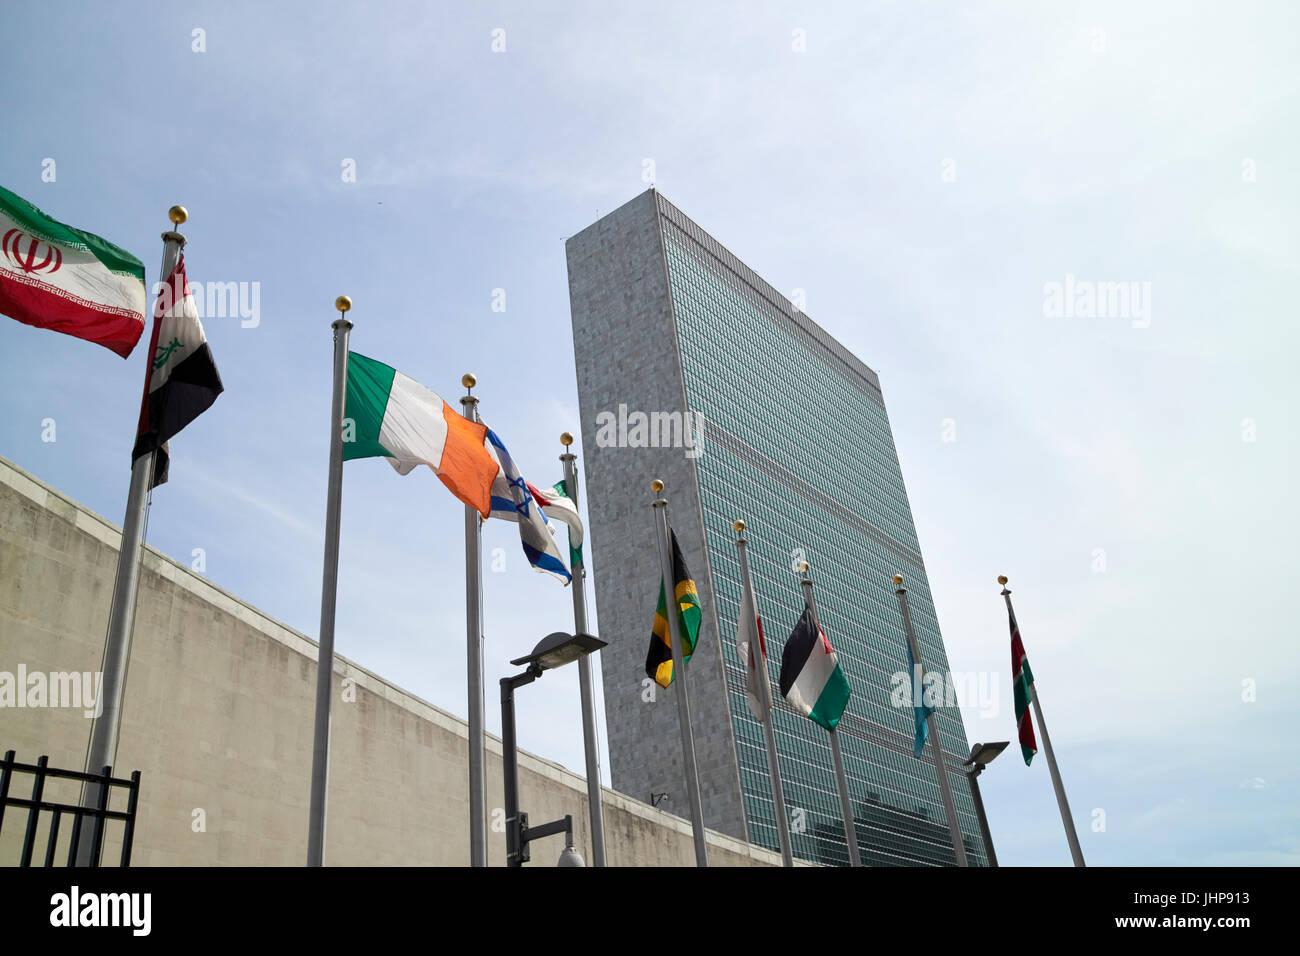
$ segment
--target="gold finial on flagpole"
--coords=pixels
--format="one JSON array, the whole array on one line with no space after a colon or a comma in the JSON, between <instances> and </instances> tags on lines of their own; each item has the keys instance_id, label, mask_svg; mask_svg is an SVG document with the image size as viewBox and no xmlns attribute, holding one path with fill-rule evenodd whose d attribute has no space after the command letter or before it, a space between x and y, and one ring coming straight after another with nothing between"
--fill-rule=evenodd
<instances>
[{"instance_id":1,"label":"gold finial on flagpole","mask_svg":"<svg viewBox=\"0 0 1300 956\"><path fill-rule=\"evenodd\" d=\"M743 533L746 526L744 521L740 519L736 519L733 524L734 530L738 533Z\"/></svg>"},{"instance_id":2,"label":"gold finial on flagpole","mask_svg":"<svg viewBox=\"0 0 1300 956\"><path fill-rule=\"evenodd\" d=\"M177 225L184 224L188 218L188 213L185 207L178 205L173 205L168 212L169 219L172 223Z\"/></svg>"},{"instance_id":3,"label":"gold finial on flagpole","mask_svg":"<svg viewBox=\"0 0 1300 956\"><path fill-rule=\"evenodd\" d=\"M896 573L893 577L893 582L896 587L901 587L903 581L903 577L900 573Z\"/></svg>"},{"instance_id":4,"label":"gold finial on flagpole","mask_svg":"<svg viewBox=\"0 0 1300 956\"><path fill-rule=\"evenodd\" d=\"M477 383L477 378L474 373L467 372L462 377L461 381L466 390L466 394L459 399L464 410L462 415L473 422L480 422L477 413L478 398L472 394L472 389Z\"/></svg>"},{"instance_id":5,"label":"gold finial on flagpole","mask_svg":"<svg viewBox=\"0 0 1300 956\"><path fill-rule=\"evenodd\" d=\"M345 313L351 310L352 305L352 301L349 296L343 295L339 295L335 300L334 304L336 309L341 313Z\"/></svg>"},{"instance_id":6,"label":"gold finial on flagpole","mask_svg":"<svg viewBox=\"0 0 1300 956\"><path fill-rule=\"evenodd\" d=\"M664 482L656 477L651 483L652 491L657 494L661 493L664 488Z\"/></svg>"},{"instance_id":7,"label":"gold finial on flagpole","mask_svg":"<svg viewBox=\"0 0 1300 956\"><path fill-rule=\"evenodd\" d=\"M1005 587L1008 581L1007 575L999 575L997 579L999 584Z\"/></svg>"},{"instance_id":8,"label":"gold finial on flagpole","mask_svg":"<svg viewBox=\"0 0 1300 956\"><path fill-rule=\"evenodd\" d=\"M566 447L571 446L574 440L574 436L570 432L566 431L561 434L560 439L561 443Z\"/></svg>"}]
</instances>

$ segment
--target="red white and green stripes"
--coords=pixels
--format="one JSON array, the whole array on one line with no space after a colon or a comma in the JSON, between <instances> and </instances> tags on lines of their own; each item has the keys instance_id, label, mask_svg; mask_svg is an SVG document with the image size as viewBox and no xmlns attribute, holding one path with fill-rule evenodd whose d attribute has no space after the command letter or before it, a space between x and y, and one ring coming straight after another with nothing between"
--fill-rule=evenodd
<instances>
[{"instance_id":1,"label":"red white and green stripes","mask_svg":"<svg viewBox=\"0 0 1300 956\"><path fill-rule=\"evenodd\" d=\"M1014 704L1020 744L1026 765L1030 765L1033 757L1037 752L1036 740L1029 712L1033 681L1033 675L1024 650L1014 613L1008 601L1008 606L1010 629Z\"/></svg>"},{"instance_id":2,"label":"red white and green stripes","mask_svg":"<svg viewBox=\"0 0 1300 956\"><path fill-rule=\"evenodd\" d=\"M103 345L124 358L129 355L144 330L146 296L143 264L128 252L98 236L64 224L8 190L0 186L0 312L25 324L56 331Z\"/></svg>"},{"instance_id":3,"label":"red white and green stripes","mask_svg":"<svg viewBox=\"0 0 1300 956\"><path fill-rule=\"evenodd\" d=\"M547 517L561 521L569 528L570 567L575 570L583 565L582 548L584 537L583 525L577 508L569 494L565 479L561 480L548 489L542 491L529 483L528 487L533 497L538 503Z\"/></svg>"}]
</instances>

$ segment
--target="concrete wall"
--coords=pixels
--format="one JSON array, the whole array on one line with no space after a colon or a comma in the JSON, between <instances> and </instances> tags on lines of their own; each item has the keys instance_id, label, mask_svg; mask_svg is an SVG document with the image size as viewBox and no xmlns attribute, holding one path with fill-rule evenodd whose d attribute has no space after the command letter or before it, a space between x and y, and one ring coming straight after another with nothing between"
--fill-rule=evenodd
<instances>
[{"instance_id":1,"label":"concrete wall","mask_svg":"<svg viewBox=\"0 0 1300 956\"><path fill-rule=\"evenodd\" d=\"M316 661L315 643L153 549L145 554L116 774L143 771L133 865L301 865L305 862ZM337 657L326 859L336 865L468 865L467 729L464 721ZM0 458L0 682L19 673L99 671L119 542L117 528ZM690 827L676 817L609 790L603 791L609 865L693 865ZM82 768L91 724L80 707L21 707L0 705L0 752L12 749L27 764L48 753L52 766ZM521 752L521 802L535 824L573 813L579 852L591 860L584 780L556 764ZM709 833L710 859L714 865L780 865L778 856L721 834ZM15 864L27 813L10 809L0 832L0 865ZM488 738L488 806L500 806L502 790L500 741ZM563 841L554 836L533 846L533 865L553 865ZM504 834L491 832L488 850L492 865L504 863ZM45 798L76 803L75 786L54 783ZM104 858L116 861L118 825L111 825ZM17 775L12 792L28 794L32 779ZM355 701L343 702L344 680L353 681ZM43 822L36 845L44 852L47 825ZM196 832L196 811L203 811L205 832Z\"/></svg>"}]
</instances>

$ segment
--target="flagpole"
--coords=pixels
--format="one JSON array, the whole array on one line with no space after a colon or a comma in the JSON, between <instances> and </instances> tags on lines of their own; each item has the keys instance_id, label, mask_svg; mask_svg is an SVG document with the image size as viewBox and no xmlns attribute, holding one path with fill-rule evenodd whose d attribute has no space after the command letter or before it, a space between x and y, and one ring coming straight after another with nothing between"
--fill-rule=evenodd
<instances>
[{"instance_id":1,"label":"flagpole","mask_svg":"<svg viewBox=\"0 0 1300 956\"><path fill-rule=\"evenodd\" d=\"M1044 750L1058 805L1073 859L1074 866L1082 868L1085 864L1074 823L1045 722L1034 682L1029 684L1029 689L1039 730L1042 734ZM997 579L1004 586L1002 591L1011 619L1015 619L1010 590L1006 587L1008 578L1004 574Z\"/></svg>"},{"instance_id":2,"label":"flagpole","mask_svg":"<svg viewBox=\"0 0 1300 956\"><path fill-rule=\"evenodd\" d=\"M121 714L130 653L139 581L139 573L156 451L151 451L133 460L109 621L102 661L101 714L94 719L88 745L86 771L97 774L115 763L121 727ZM165 282L175 267L187 239L176 230L162 233L164 245L159 282ZM90 866L94 835L102 826L102 820L92 818L89 834L82 835L80 825L74 828L78 866ZM97 807L101 786L91 783L83 787L82 802L83 807ZM169 219L176 227L186 222L189 213L177 204L168 210ZM146 364L146 394L153 355L148 354Z\"/></svg>"},{"instance_id":3,"label":"flagpole","mask_svg":"<svg viewBox=\"0 0 1300 956\"><path fill-rule=\"evenodd\" d=\"M693 837L697 866L708 867L705 830L699 786L683 651L679 605L675 592L676 581L674 574L667 501L662 496L664 482L656 478L650 485L657 497L652 504L655 514L658 547L673 661L673 678L683 753L684 773L691 812Z\"/></svg>"},{"instance_id":4,"label":"flagpole","mask_svg":"<svg viewBox=\"0 0 1300 956\"><path fill-rule=\"evenodd\" d=\"M836 730L828 730L846 839L851 867L860 867L861 863L856 834L856 827L851 807L843 761ZM800 561L801 582L806 604L812 613L814 626L820 631L812 582L809 573L810 564L806 561Z\"/></svg>"},{"instance_id":5,"label":"flagpole","mask_svg":"<svg viewBox=\"0 0 1300 956\"><path fill-rule=\"evenodd\" d=\"M591 655L583 655L578 660L590 823L592 838L592 865L600 868L606 865L599 754ZM585 587L585 560L580 564L573 562L571 587L574 609L575 633L581 634L588 633ZM559 457L563 467L566 492L576 510L579 506L579 495L576 456L569 450L573 442L573 435L566 431L559 437L566 451Z\"/></svg>"},{"instance_id":6,"label":"flagpole","mask_svg":"<svg viewBox=\"0 0 1300 956\"><path fill-rule=\"evenodd\" d=\"M469 795L470 811L470 863L476 867L487 867L487 839L485 805L485 750L483 660L481 538L482 519L476 509L467 505L465 509L466 579L466 603ZM460 399L464 418L478 422L478 398L471 393L478 380L472 372L461 377L468 394Z\"/></svg>"},{"instance_id":7,"label":"flagpole","mask_svg":"<svg viewBox=\"0 0 1300 956\"><path fill-rule=\"evenodd\" d=\"M324 864L333 678L334 646L337 594L343 470L343 434L345 414L349 339L353 323L345 317L353 304L348 296L339 296L334 303L341 316L331 324L334 334L334 356L330 427L330 443L320 628L319 635L308 840L308 866L320 867Z\"/></svg>"},{"instance_id":8,"label":"flagpole","mask_svg":"<svg viewBox=\"0 0 1300 956\"><path fill-rule=\"evenodd\" d=\"M749 660L757 672L758 667L754 662L761 664L761 673L757 674L761 701L765 714L763 723L771 788L783 866L792 868L793 860L787 813L779 767L776 743L770 679L768 671L766 653L761 645L755 648L752 643L749 649ZM746 525L743 520L738 519L732 524L738 535L737 545L742 581L742 594L753 594L747 558L747 539L744 533ZM756 606L754 612L757 617Z\"/></svg>"},{"instance_id":9,"label":"flagpole","mask_svg":"<svg viewBox=\"0 0 1300 956\"><path fill-rule=\"evenodd\" d=\"M969 867L965 850L963 838L945 762L945 757L934 714L930 712L926 716L929 737L931 742L931 752L940 788L957 865L961 867ZM913 677L919 671L923 674L923 663L918 642L911 623L906 590L902 585L903 576L896 573L893 578L913 662ZM913 679L913 694L920 692L919 681Z\"/></svg>"}]
</instances>

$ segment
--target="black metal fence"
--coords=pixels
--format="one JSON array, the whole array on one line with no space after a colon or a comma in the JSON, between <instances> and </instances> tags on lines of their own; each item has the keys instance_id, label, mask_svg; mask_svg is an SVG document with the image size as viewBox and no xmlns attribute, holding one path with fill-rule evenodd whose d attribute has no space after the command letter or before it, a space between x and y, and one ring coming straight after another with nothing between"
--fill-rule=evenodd
<instances>
[{"instance_id":1,"label":"black metal fence","mask_svg":"<svg viewBox=\"0 0 1300 956\"><path fill-rule=\"evenodd\" d=\"M66 865L75 865L84 820L89 833L84 837L90 840L90 866L100 866L105 827L110 819L124 823L120 866L129 867L140 785L140 771L132 772L130 779L112 778L111 767L106 766L99 774L48 767L48 756L41 756L35 765L16 763L15 751L9 750L0 763L0 830L2 830L8 807L25 808L27 812L26 828L19 867L32 866L41 811L50 811L51 817L42 866L53 867L61 822L66 814L74 818ZM83 783L96 798L93 807L45 801L44 797L46 781L52 778L73 780ZM11 787L18 773L33 776L30 798L11 795ZM112 788L127 789L127 809L122 811L109 810Z\"/></svg>"}]
</instances>

